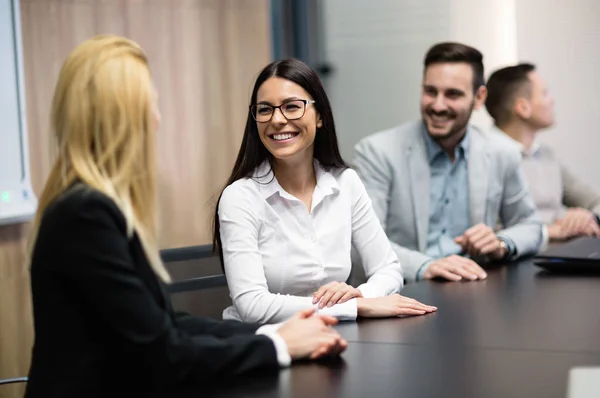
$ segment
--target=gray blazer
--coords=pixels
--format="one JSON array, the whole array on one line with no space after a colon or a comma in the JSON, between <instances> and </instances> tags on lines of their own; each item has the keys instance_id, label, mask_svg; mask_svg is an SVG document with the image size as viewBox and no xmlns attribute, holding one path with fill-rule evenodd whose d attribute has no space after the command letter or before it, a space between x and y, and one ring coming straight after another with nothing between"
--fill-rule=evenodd
<instances>
[{"instance_id":1,"label":"gray blazer","mask_svg":"<svg viewBox=\"0 0 600 398\"><path fill-rule=\"evenodd\" d=\"M557 219L562 217L566 208L578 207L588 209L600 217L600 193L585 183L567 169L549 146L542 144L530 154L526 153L520 143L509 136L496 126L491 126L490 131L508 140L523 155L522 167L529 187L529 191L536 206L542 222L552 225Z\"/></svg>"},{"instance_id":2,"label":"gray blazer","mask_svg":"<svg viewBox=\"0 0 600 398\"><path fill-rule=\"evenodd\" d=\"M372 201L374 209L402 265L407 283L414 281L418 270L423 263L431 259L425 254L429 224L429 205L430 171L426 153L426 145L421 132L423 125L420 120L374 134L361 140L355 147L354 167L361 178ZM470 217L472 225L483 223L495 228L499 219L504 228L496 234L513 241L517 249L516 257L536 253L542 242L542 225L528 191L520 165L521 154L504 139L469 125L470 143L468 166Z\"/></svg>"}]
</instances>

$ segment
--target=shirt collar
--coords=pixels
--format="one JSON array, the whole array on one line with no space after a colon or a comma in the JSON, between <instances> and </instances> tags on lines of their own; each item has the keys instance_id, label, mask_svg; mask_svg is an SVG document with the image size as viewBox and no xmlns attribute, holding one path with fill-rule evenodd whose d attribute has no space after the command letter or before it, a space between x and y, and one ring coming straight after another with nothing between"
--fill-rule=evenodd
<instances>
[{"instance_id":1,"label":"shirt collar","mask_svg":"<svg viewBox=\"0 0 600 398\"><path fill-rule=\"evenodd\" d=\"M540 140L536 137L533 142L530 152L530 155L533 156L537 154L541 148L541 144Z\"/></svg>"},{"instance_id":2,"label":"shirt collar","mask_svg":"<svg viewBox=\"0 0 600 398\"><path fill-rule=\"evenodd\" d=\"M260 166L256 168L251 178L258 184L259 190L262 196L266 199L273 195L281 189L280 185L275 177L273 172L269 161L265 160Z\"/></svg>"},{"instance_id":3,"label":"shirt collar","mask_svg":"<svg viewBox=\"0 0 600 398\"><path fill-rule=\"evenodd\" d=\"M422 132L426 145L426 149L429 163L431 164L436 157L441 153L445 153L442 147L431 137L427 131L425 124L423 124ZM455 150L456 158L458 158L461 152L463 156L468 161L468 156L470 144L470 130L471 128L468 124L465 135Z\"/></svg>"},{"instance_id":4,"label":"shirt collar","mask_svg":"<svg viewBox=\"0 0 600 398\"><path fill-rule=\"evenodd\" d=\"M263 198L267 199L277 193L278 193L283 197L288 197L292 196L283 189L274 175L270 164L268 160L265 160L260 166L256 168L252 178L258 183L260 192ZM314 163L314 167L317 186L315 190L320 192L322 196L339 192L340 188L337 180L330 171L326 171L319 162L315 158Z\"/></svg>"}]
</instances>

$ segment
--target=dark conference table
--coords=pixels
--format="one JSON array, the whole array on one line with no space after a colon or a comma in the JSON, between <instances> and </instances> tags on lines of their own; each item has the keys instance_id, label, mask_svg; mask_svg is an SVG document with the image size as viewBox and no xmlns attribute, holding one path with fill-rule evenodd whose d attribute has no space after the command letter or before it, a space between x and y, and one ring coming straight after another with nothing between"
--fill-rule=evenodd
<instances>
[{"instance_id":1,"label":"dark conference table","mask_svg":"<svg viewBox=\"0 0 600 398\"><path fill-rule=\"evenodd\" d=\"M403 289L402 294L439 307L437 313L418 317L386 319L366 319L341 324L336 327L349 342L349 347L340 360L327 363L299 363L272 376L256 375L246 379L217 384L211 388L189 389L172 396L187 397L213 396L220 397L361 397L488 397L542 397L566 397L569 369L578 366L600 366L600 276L552 274L536 266L529 260L488 270L488 280L472 282L449 282L425 281L408 285Z\"/></svg>"}]
</instances>

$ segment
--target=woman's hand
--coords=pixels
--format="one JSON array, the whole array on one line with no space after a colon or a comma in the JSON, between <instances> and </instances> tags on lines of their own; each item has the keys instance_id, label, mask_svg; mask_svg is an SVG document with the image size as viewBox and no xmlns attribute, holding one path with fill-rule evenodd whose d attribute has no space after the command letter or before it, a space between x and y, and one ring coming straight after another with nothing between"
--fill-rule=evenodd
<instances>
[{"instance_id":1,"label":"woman's hand","mask_svg":"<svg viewBox=\"0 0 600 398\"><path fill-rule=\"evenodd\" d=\"M283 339L286 343L291 359L298 359L307 358L314 359L329 355L338 355L347 348L347 342L331 326L337 324L337 319L333 317L324 315L313 315L316 309L312 308L299 312L287 321L279 328L277 332Z\"/></svg>"},{"instance_id":2,"label":"woman's hand","mask_svg":"<svg viewBox=\"0 0 600 398\"><path fill-rule=\"evenodd\" d=\"M369 317L392 317L404 315L421 315L433 312L437 310L437 307L426 305L421 303L414 299L397 294L392 294L394 295L376 298L359 298L357 301L358 316Z\"/></svg>"},{"instance_id":3,"label":"woman's hand","mask_svg":"<svg viewBox=\"0 0 600 398\"><path fill-rule=\"evenodd\" d=\"M327 307L331 307L336 304L344 303L352 298L357 298L362 297L362 293L357 289L343 282L332 282L320 287L313 295L313 304L319 303L318 309L321 309Z\"/></svg>"}]
</instances>

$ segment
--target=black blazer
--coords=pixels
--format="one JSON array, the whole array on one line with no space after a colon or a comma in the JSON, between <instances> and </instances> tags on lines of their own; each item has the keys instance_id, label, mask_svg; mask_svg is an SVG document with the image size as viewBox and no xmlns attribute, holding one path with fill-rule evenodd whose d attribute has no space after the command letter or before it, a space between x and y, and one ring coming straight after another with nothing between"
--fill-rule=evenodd
<instances>
[{"instance_id":1,"label":"black blazer","mask_svg":"<svg viewBox=\"0 0 600 398\"><path fill-rule=\"evenodd\" d=\"M25 396L30 398L41 397L108 397L121 396L136 397L160 388L239 374L258 368L278 369L275 345L268 337L254 334L258 326L231 321L220 322L209 319L174 313L167 291L151 269L137 237L127 239L125 219L115 203L105 195L79 184L69 190L48 207L43 217L32 258L31 273L35 335L31 366Z\"/></svg>"}]
</instances>

